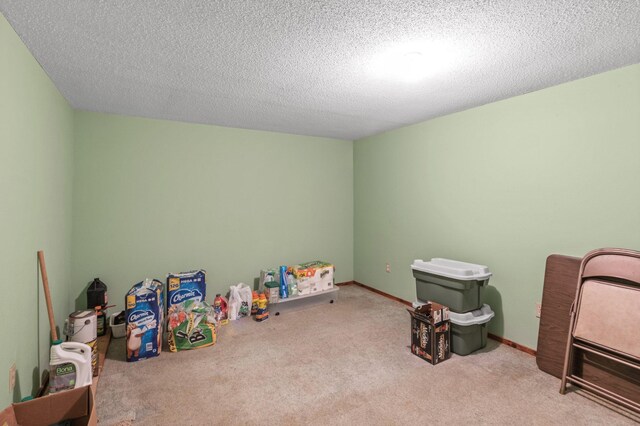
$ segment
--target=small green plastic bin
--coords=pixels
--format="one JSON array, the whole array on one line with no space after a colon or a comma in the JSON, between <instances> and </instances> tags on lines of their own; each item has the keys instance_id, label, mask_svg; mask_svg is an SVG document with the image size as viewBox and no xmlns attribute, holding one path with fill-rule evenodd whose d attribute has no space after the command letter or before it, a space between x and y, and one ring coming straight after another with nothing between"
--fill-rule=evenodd
<instances>
[{"instance_id":1,"label":"small green plastic bin","mask_svg":"<svg viewBox=\"0 0 640 426\"><path fill-rule=\"evenodd\" d=\"M416 283L416 291L418 300L430 300L449 307L450 311L462 313L482 308L483 292L487 285L491 274L487 266L439 258L434 258L429 261L415 260L411 266Z\"/></svg>"},{"instance_id":2,"label":"small green plastic bin","mask_svg":"<svg viewBox=\"0 0 640 426\"><path fill-rule=\"evenodd\" d=\"M451 351L458 355L467 355L485 347L487 343L488 322L495 316L489 305L484 304L481 309L465 313L458 313L450 312L451 332Z\"/></svg>"}]
</instances>

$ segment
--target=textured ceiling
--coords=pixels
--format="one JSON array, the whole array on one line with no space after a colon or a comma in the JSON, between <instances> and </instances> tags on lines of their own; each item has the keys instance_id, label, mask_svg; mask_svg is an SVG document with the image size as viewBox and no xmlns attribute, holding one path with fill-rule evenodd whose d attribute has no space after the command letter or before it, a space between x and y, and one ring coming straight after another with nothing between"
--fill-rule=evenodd
<instances>
[{"instance_id":1,"label":"textured ceiling","mask_svg":"<svg viewBox=\"0 0 640 426\"><path fill-rule=\"evenodd\" d=\"M640 62L640 0L477 0L473 1L361 0L215 1L187 0L0 0L0 9L71 105L77 109L300 134L354 139L616 68ZM412 52L421 52L418 75L409 82L394 69Z\"/></svg>"}]
</instances>

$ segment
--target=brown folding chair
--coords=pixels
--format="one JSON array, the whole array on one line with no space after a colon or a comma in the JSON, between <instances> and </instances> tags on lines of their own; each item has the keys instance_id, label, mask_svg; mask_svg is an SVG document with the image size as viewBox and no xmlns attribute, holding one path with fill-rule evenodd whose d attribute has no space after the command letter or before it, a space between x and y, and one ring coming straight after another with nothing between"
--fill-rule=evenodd
<instances>
[{"instance_id":1,"label":"brown folding chair","mask_svg":"<svg viewBox=\"0 0 640 426\"><path fill-rule=\"evenodd\" d=\"M640 413L640 404L581 377L575 372L574 357L577 350L592 353L640 371L640 252L631 250L610 248L591 251L583 259L581 264L575 301L572 305L569 336L566 351L560 393L565 394L568 382L634 411Z\"/></svg>"}]
</instances>

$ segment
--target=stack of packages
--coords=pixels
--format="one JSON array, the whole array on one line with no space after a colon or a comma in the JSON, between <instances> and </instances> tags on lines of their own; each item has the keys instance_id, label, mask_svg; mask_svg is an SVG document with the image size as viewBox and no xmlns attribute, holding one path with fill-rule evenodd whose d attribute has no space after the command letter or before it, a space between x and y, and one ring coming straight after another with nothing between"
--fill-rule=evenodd
<instances>
[{"instance_id":1,"label":"stack of packages","mask_svg":"<svg viewBox=\"0 0 640 426\"><path fill-rule=\"evenodd\" d=\"M206 272L202 270L167 275L167 303L166 307L169 349L173 352L210 346L216 343L218 321L214 314L214 308L205 302L206 290ZM126 361L136 361L157 356L161 353L163 330L165 322L164 284L160 281L148 278L132 287L125 297L126 351Z\"/></svg>"},{"instance_id":2,"label":"stack of packages","mask_svg":"<svg viewBox=\"0 0 640 426\"><path fill-rule=\"evenodd\" d=\"M313 261L296 265L291 268L294 276L297 281L298 293L301 295L316 293L333 288L334 284L334 266L329 263L321 261Z\"/></svg>"},{"instance_id":3,"label":"stack of packages","mask_svg":"<svg viewBox=\"0 0 640 426\"><path fill-rule=\"evenodd\" d=\"M204 300L206 295L206 271L202 270L173 274L169 274L167 278L168 291L167 304L168 327L169 335L169 350L174 352L199 348L214 345L216 341L216 320L213 307Z\"/></svg>"},{"instance_id":4,"label":"stack of packages","mask_svg":"<svg viewBox=\"0 0 640 426\"><path fill-rule=\"evenodd\" d=\"M458 355L466 355L486 347L489 321L494 317L494 313L489 305L483 303L483 294L492 275L487 266L441 258L433 258L429 261L415 260L411 266L412 272L416 280L416 292L419 302L427 300L435 301L448 306L450 310L451 332L451 351Z\"/></svg>"},{"instance_id":5,"label":"stack of packages","mask_svg":"<svg viewBox=\"0 0 640 426\"><path fill-rule=\"evenodd\" d=\"M334 288L334 265L327 262L319 261L312 261L292 266L281 268L287 274L283 280L281 271L273 269L262 270L260 276L259 287L259 291L264 293L270 303L278 303L280 298L302 296L317 293Z\"/></svg>"}]
</instances>

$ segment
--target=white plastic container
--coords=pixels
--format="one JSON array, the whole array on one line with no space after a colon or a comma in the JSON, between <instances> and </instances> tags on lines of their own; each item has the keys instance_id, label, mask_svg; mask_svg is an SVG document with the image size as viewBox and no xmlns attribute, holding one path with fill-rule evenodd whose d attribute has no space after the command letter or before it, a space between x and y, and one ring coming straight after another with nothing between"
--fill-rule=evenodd
<instances>
[{"instance_id":1,"label":"white plastic container","mask_svg":"<svg viewBox=\"0 0 640 426\"><path fill-rule=\"evenodd\" d=\"M467 355L486 346L488 333L487 328L488 323L495 315L490 306L484 303L481 308L476 310L464 313L460 313L450 312L451 330L451 351L459 355Z\"/></svg>"},{"instance_id":2,"label":"white plastic container","mask_svg":"<svg viewBox=\"0 0 640 426\"><path fill-rule=\"evenodd\" d=\"M124 322L120 324L114 324L114 320L117 316L123 312L122 310L111 315L110 318L109 322L113 338L120 338L125 337L126 333L126 327Z\"/></svg>"},{"instance_id":3,"label":"white plastic container","mask_svg":"<svg viewBox=\"0 0 640 426\"><path fill-rule=\"evenodd\" d=\"M50 350L50 385L49 392L54 393L89 385L92 383L91 349L88 345L78 342L63 342L59 340L53 343Z\"/></svg>"},{"instance_id":4,"label":"white plastic container","mask_svg":"<svg viewBox=\"0 0 640 426\"><path fill-rule=\"evenodd\" d=\"M418 259L412 263L411 268L416 281L417 298L421 300L430 300L449 307L452 312L466 312L482 308L482 294L492 274L487 266L440 258L434 258L429 261Z\"/></svg>"}]
</instances>

